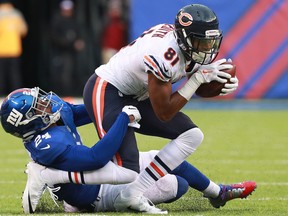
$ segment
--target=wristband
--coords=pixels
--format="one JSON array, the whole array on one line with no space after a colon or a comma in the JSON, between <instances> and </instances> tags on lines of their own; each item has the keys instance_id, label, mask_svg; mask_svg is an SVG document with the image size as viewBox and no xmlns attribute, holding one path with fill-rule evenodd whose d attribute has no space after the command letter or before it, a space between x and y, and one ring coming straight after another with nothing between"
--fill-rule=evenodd
<instances>
[{"instance_id":1,"label":"wristband","mask_svg":"<svg viewBox=\"0 0 288 216\"><path fill-rule=\"evenodd\" d=\"M178 90L178 93L188 101L190 100L190 99L201 84L197 79L194 74L193 74L184 85L183 87Z\"/></svg>"}]
</instances>

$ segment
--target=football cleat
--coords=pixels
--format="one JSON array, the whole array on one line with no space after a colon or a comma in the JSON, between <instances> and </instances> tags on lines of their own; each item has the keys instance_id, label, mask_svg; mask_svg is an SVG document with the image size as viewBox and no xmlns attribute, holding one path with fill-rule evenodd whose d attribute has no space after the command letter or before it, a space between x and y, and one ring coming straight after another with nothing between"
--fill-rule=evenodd
<instances>
[{"instance_id":1,"label":"football cleat","mask_svg":"<svg viewBox=\"0 0 288 216\"><path fill-rule=\"evenodd\" d=\"M22 206L24 210L24 213L29 214L34 213L42 195L45 191L46 187L45 183L44 183L40 174L42 170L46 168L46 167L40 165L34 162L30 162L27 164L27 168L25 172L27 173L28 177L25 189L22 196Z\"/></svg>"},{"instance_id":2,"label":"football cleat","mask_svg":"<svg viewBox=\"0 0 288 216\"><path fill-rule=\"evenodd\" d=\"M146 214L168 214L168 211L157 208L149 199L143 196L127 197L129 198L124 197L122 193L123 192L120 192L114 201L114 206L116 210L116 211L123 212L140 212Z\"/></svg>"},{"instance_id":3,"label":"football cleat","mask_svg":"<svg viewBox=\"0 0 288 216\"><path fill-rule=\"evenodd\" d=\"M220 187L220 193L218 197L216 198L209 198L209 200L211 204L214 208L220 208L220 207L225 205L226 203L227 202L233 199L240 198L245 198L251 194L256 188L257 187L256 182L252 181L247 181L245 182L228 185L219 185Z\"/></svg>"}]
</instances>

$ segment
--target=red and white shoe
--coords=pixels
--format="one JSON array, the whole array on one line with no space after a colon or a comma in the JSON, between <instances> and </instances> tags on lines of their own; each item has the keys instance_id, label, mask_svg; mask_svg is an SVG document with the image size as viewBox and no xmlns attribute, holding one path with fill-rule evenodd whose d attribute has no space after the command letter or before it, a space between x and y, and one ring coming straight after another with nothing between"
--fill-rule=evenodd
<instances>
[{"instance_id":1,"label":"red and white shoe","mask_svg":"<svg viewBox=\"0 0 288 216\"><path fill-rule=\"evenodd\" d=\"M219 185L221 189L220 192L219 196L216 198L209 198L209 200L211 204L214 208L220 208L220 207L225 205L226 203L227 202L233 199L239 198L243 199L252 194L252 193L256 188L257 187L256 182L252 181L247 181L245 182L228 185Z\"/></svg>"}]
</instances>

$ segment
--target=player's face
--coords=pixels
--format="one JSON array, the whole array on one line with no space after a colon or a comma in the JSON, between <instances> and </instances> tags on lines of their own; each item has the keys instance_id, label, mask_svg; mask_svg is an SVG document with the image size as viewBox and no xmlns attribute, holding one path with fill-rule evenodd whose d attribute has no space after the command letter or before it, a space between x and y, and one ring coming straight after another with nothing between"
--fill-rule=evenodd
<instances>
[{"instance_id":1,"label":"player's face","mask_svg":"<svg viewBox=\"0 0 288 216\"><path fill-rule=\"evenodd\" d=\"M214 48L215 40L213 39L204 39L194 38L192 46L200 52L205 52L209 51Z\"/></svg>"},{"instance_id":2,"label":"player's face","mask_svg":"<svg viewBox=\"0 0 288 216\"><path fill-rule=\"evenodd\" d=\"M38 98L37 100L36 107L36 114L40 114L40 115L45 112L46 113L52 113L52 107L50 101L50 100Z\"/></svg>"},{"instance_id":3,"label":"player's face","mask_svg":"<svg viewBox=\"0 0 288 216\"><path fill-rule=\"evenodd\" d=\"M194 37L190 40L190 44L188 43L191 47L191 59L196 62L200 64L208 64L212 62L216 57L220 46L221 40L223 38L219 37L204 38L198 37Z\"/></svg>"}]
</instances>

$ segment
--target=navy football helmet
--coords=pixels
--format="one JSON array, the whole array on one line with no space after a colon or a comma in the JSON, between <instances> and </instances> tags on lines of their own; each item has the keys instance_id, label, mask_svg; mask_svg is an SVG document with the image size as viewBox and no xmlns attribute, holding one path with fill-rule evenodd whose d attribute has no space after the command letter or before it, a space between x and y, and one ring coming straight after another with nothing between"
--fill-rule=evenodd
<instances>
[{"instance_id":1,"label":"navy football helmet","mask_svg":"<svg viewBox=\"0 0 288 216\"><path fill-rule=\"evenodd\" d=\"M59 103L59 100L55 100L54 96L55 97L60 98L52 92L47 93L38 87L33 88L23 88L16 90L12 92L6 97L2 103L0 113L0 117L2 126L5 131L15 136L26 140L30 138L35 134L45 129L60 119L60 112L64 104Z\"/></svg>"},{"instance_id":2,"label":"navy football helmet","mask_svg":"<svg viewBox=\"0 0 288 216\"><path fill-rule=\"evenodd\" d=\"M191 60L197 63L202 64L208 64L212 62L216 57L219 51L222 39L222 33L218 26L219 24L216 14L212 10L206 6L198 4L193 4L183 7L177 14L175 20L175 31L178 44L183 53L187 60Z\"/></svg>"}]
</instances>

